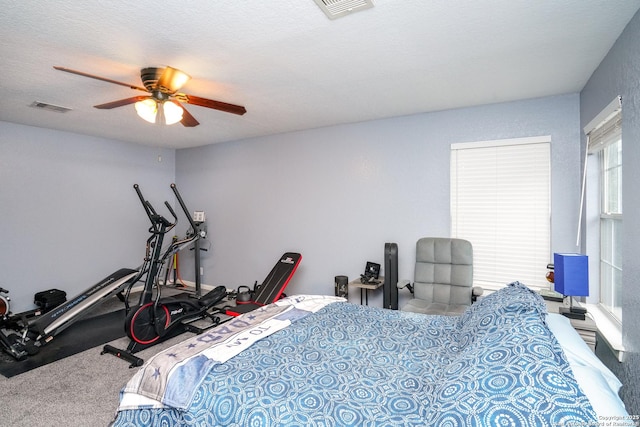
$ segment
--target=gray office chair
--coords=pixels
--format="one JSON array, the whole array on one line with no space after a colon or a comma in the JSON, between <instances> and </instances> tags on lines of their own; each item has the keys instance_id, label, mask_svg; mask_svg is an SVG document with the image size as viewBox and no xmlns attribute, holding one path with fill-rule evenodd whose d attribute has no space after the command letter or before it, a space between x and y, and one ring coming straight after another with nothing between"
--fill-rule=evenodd
<instances>
[{"instance_id":1,"label":"gray office chair","mask_svg":"<svg viewBox=\"0 0 640 427\"><path fill-rule=\"evenodd\" d=\"M398 289L408 288L413 294L413 298L401 310L427 314L448 315L460 315L484 291L479 287L473 287L473 251L471 243L467 240L451 238L421 238L416 245L416 260L414 280L413 286L408 280L399 281L397 285Z\"/></svg>"}]
</instances>

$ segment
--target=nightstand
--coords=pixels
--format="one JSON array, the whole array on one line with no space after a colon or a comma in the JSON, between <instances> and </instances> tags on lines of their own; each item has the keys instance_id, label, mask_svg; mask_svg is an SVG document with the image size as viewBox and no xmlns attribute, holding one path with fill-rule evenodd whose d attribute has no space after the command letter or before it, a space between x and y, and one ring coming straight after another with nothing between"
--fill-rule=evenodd
<instances>
[{"instance_id":1,"label":"nightstand","mask_svg":"<svg viewBox=\"0 0 640 427\"><path fill-rule=\"evenodd\" d=\"M353 287L360 288L360 292L361 306L363 303L363 295L365 299L365 304L368 305L368 294L369 290L376 290L384 285L384 277L380 276L375 282L363 284L359 278L351 281L347 284Z\"/></svg>"},{"instance_id":2,"label":"nightstand","mask_svg":"<svg viewBox=\"0 0 640 427\"><path fill-rule=\"evenodd\" d=\"M593 352L595 352L597 327L594 321L587 312L585 320L569 319L572 326L578 333L582 339L586 342ZM559 313L559 308L565 306L562 302L558 302L546 300L545 301L549 313Z\"/></svg>"}]
</instances>

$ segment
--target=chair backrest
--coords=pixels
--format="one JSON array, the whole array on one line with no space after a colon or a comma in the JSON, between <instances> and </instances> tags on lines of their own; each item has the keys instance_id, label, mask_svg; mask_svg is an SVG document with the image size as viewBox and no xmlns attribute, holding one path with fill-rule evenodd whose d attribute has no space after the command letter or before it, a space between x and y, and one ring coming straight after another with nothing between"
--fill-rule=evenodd
<instances>
[{"instance_id":1,"label":"chair backrest","mask_svg":"<svg viewBox=\"0 0 640 427\"><path fill-rule=\"evenodd\" d=\"M471 305L472 297L473 271L473 251L471 243L467 240L451 238L423 238L417 241L416 250L416 261L414 281L414 298L434 303L465 305Z\"/></svg>"}]
</instances>

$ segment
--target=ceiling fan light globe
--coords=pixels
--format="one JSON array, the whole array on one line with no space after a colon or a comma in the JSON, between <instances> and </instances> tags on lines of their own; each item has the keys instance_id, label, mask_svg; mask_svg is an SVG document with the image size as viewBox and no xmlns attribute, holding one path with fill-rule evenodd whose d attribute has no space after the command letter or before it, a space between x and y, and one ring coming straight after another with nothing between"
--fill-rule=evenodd
<instances>
[{"instance_id":1,"label":"ceiling fan light globe","mask_svg":"<svg viewBox=\"0 0 640 427\"><path fill-rule=\"evenodd\" d=\"M152 123L156 123L156 116L158 111L157 104L155 100L151 98L148 98L141 101L135 102L135 108L138 115L146 121Z\"/></svg>"},{"instance_id":2,"label":"ceiling fan light globe","mask_svg":"<svg viewBox=\"0 0 640 427\"><path fill-rule=\"evenodd\" d=\"M162 86L171 93L173 93L181 88L184 84L192 78L189 75L180 70L170 67L166 67L163 72L158 83L161 87Z\"/></svg>"},{"instance_id":3,"label":"ceiling fan light globe","mask_svg":"<svg viewBox=\"0 0 640 427\"><path fill-rule=\"evenodd\" d=\"M177 123L181 121L183 116L183 109L178 105L171 101L167 101L163 103L163 109L165 122L167 125L171 125Z\"/></svg>"}]
</instances>

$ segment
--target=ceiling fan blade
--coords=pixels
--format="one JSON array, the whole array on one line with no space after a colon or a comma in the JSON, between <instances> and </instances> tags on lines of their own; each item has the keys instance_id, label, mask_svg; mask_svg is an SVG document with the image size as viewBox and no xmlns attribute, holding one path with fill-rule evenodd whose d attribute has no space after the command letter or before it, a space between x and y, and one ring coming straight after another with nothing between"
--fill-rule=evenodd
<instances>
[{"instance_id":1,"label":"ceiling fan blade","mask_svg":"<svg viewBox=\"0 0 640 427\"><path fill-rule=\"evenodd\" d=\"M149 96L138 96L134 97L111 102L94 106L94 108L103 109L110 109L123 106L132 104L139 101L149 98Z\"/></svg>"},{"instance_id":2,"label":"ceiling fan blade","mask_svg":"<svg viewBox=\"0 0 640 427\"><path fill-rule=\"evenodd\" d=\"M182 104L176 101L182 108L183 110L183 116L181 122L183 126L188 127L194 127L199 125L199 123L188 111Z\"/></svg>"},{"instance_id":3,"label":"ceiling fan blade","mask_svg":"<svg viewBox=\"0 0 640 427\"><path fill-rule=\"evenodd\" d=\"M182 94L178 94L180 101L190 104L210 108L222 111L239 115L242 115L246 113L245 107L241 106L199 97L191 95Z\"/></svg>"},{"instance_id":4,"label":"ceiling fan blade","mask_svg":"<svg viewBox=\"0 0 640 427\"><path fill-rule=\"evenodd\" d=\"M53 66L54 69L70 73L103 81L110 83L119 85L127 87L133 89L148 92L146 88L110 79L90 74L75 70L63 67L57 66Z\"/></svg>"},{"instance_id":5,"label":"ceiling fan blade","mask_svg":"<svg viewBox=\"0 0 640 427\"><path fill-rule=\"evenodd\" d=\"M185 73L180 70L167 66L162 73L160 77L157 82L156 87L160 91L172 94L181 88L187 81L191 79L189 75Z\"/></svg>"}]
</instances>

